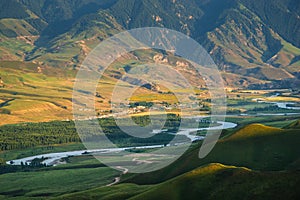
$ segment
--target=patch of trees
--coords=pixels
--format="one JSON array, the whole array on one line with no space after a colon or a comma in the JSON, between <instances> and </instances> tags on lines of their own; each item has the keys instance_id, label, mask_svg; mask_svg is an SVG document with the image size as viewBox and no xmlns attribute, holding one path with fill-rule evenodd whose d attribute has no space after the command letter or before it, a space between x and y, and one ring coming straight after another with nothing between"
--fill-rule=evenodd
<instances>
[{"instance_id":1,"label":"patch of trees","mask_svg":"<svg viewBox=\"0 0 300 200\"><path fill-rule=\"evenodd\" d=\"M149 108L153 106L153 102L150 102L142 101L140 102L133 102L129 103L130 107L133 108L139 106L143 106Z\"/></svg>"},{"instance_id":2,"label":"patch of trees","mask_svg":"<svg viewBox=\"0 0 300 200\"><path fill-rule=\"evenodd\" d=\"M172 140L174 136L166 133L160 133L148 138L141 138L133 137L123 132L116 124L115 120L112 118L107 118L103 119L99 119L99 123L105 135L102 133L98 133L94 125L85 130L85 135L81 135L81 138L79 136L77 132L73 121L60 121L37 123L28 123L13 125L5 125L0 127L0 151L31 148L37 146L50 146L56 144L64 144L68 143L81 142L81 139L93 141L101 139L101 137L107 137L114 143L119 146L140 145L150 145L167 143ZM173 131L177 130L180 124L180 117L175 115L168 115L168 116L163 128ZM134 117L137 124L144 124L148 123L149 117L147 116ZM161 118L157 116L155 123L161 123ZM184 135L182 139L185 139Z\"/></svg>"},{"instance_id":3,"label":"patch of trees","mask_svg":"<svg viewBox=\"0 0 300 200\"><path fill-rule=\"evenodd\" d=\"M140 138L131 136L123 132L116 124L114 120L111 117L110 119L100 120L100 124L104 133L109 139L111 141L115 144L120 147L132 146L145 145L168 144L175 136L164 132L156 134L148 138ZM179 116L172 114L168 114L165 122L162 129L168 129L169 131L176 132L180 126L180 122L181 118ZM133 121L140 126L147 125L149 121L149 116L136 116L138 117L133 117ZM162 124L162 119L160 115L156 117L152 118L152 124ZM100 140L102 136L95 136L94 140ZM184 136L182 136L182 141L185 141L187 138ZM125 125L126 127L126 122Z\"/></svg>"},{"instance_id":4,"label":"patch of trees","mask_svg":"<svg viewBox=\"0 0 300 200\"><path fill-rule=\"evenodd\" d=\"M237 109L229 109L225 112L228 114L241 114L241 110Z\"/></svg>"},{"instance_id":5,"label":"patch of trees","mask_svg":"<svg viewBox=\"0 0 300 200\"><path fill-rule=\"evenodd\" d=\"M270 106L262 107L256 107L250 110L249 111L249 112L253 111L254 112L271 111L286 111L286 109L280 108L278 106L274 105Z\"/></svg>"},{"instance_id":6,"label":"patch of trees","mask_svg":"<svg viewBox=\"0 0 300 200\"><path fill-rule=\"evenodd\" d=\"M66 143L75 142L79 142L80 140L77 133L73 122L60 122L56 122L40 123L30 123L14 125L6 125L0 127L0 150L2 151L6 150L21 149L28 148L40 145L49 145Z\"/></svg>"},{"instance_id":7,"label":"patch of trees","mask_svg":"<svg viewBox=\"0 0 300 200\"><path fill-rule=\"evenodd\" d=\"M11 114L11 111L8 109L4 108L0 108L0 114Z\"/></svg>"}]
</instances>

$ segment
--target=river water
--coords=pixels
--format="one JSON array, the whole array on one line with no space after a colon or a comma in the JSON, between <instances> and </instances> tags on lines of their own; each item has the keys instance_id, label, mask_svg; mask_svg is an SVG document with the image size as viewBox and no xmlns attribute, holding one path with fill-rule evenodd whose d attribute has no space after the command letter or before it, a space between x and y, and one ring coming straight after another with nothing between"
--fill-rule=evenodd
<instances>
[{"instance_id":1,"label":"river water","mask_svg":"<svg viewBox=\"0 0 300 200\"><path fill-rule=\"evenodd\" d=\"M6 162L7 164L16 165L21 165L21 163L25 164L25 163L29 164L32 160L37 158L44 159L42 163L50 166L59 164L59 160L66 157L71 156L78 156L86 154L94 153L101 154L101 153L105 154L106 153L119 152L132 149L144 149L159 148L164 147L163 143L162 145L138 146L133 147L115 148L102 149L86 150L71 151L65 152L51 153L32 156ZM229 122L218 121L217 123L221 125L205 128L188 128L179 130L176 134L180 135L184 135L192 141L202 140L206 137L202 136L198 136L191 133L201 130L213 130L228 129L233 128L237 126L237 124ZM256 101L262 103L269 103L277 105L280 108L298 110L300 110L300 107L290 107L286 105L291 104L295 104L290 102L274 102ZM289 115L300 114L298 113L257 113L256 116L263 115ZM200 119L206 117L211 117L209 116L196 116L191 118ZM157 133L161 131L159 130L153 130L153 133ZM226 115L229 116L239 116L237 115ZM165 133L167 130L160 130Z\"/></svg>"},{"instance_id":2,"label":"river water","mask_svg":"<svg viewBox=\"0 0 300 200\"><path fill-rule=\"evenodd\" d=\"M65 158L71 156L78 156L93 153L102 154L108 153L119 152L132 149L146 149L159 148L164 147L164 144L160 145L140 146L129 147L100 149L86 150L70 151L66 152L50 153L32 156L19 159L15 160L8 161L6 162L7 164L16 165L21 165L21 163L26 164L24 163L30 164L32 160L37 159L35 158L41 159L45 159L40 163L50 166L58 164L60 159ZM199 130L216 130L233 128L237 126L237 124L229 122L224 122L218 121L217 123L221 125L219 125L214 127L202 128L191 128L183 129L179 130L176 134L180 135L184 135L192 141L202 140L206 137L190 134L192 133ZM156 130L155 132L157 133L160 131ZM165 131L167 130L163 130L161 131Z\"/></svg>"}]
</instances>

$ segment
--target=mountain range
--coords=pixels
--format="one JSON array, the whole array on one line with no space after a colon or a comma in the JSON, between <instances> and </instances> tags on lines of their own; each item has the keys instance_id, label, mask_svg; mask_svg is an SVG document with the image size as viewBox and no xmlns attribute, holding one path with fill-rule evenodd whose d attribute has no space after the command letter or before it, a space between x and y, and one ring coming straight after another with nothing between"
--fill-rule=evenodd
<instances>
[{"instance_id":1,"label":"mountain range","mask_svg":"<svg viewBox=\"0 0 300 200\"><path fill-rule=\"evenodd\" d=\"M225 84L229 86L255 88L285 87L296 86L300 77L300 2L296 0L259 0L255 1L247 0L168 0L164 1L152 0L63 0L1 0L0 5L0 61L19 61L36 63L42 67L47 66L57 67L65 69L77 69L89 51L106 38L122 31L140 27L163 27L176 30L188 35L201 44L212 57L222 73Z\"/></svg>"}]
</instances>

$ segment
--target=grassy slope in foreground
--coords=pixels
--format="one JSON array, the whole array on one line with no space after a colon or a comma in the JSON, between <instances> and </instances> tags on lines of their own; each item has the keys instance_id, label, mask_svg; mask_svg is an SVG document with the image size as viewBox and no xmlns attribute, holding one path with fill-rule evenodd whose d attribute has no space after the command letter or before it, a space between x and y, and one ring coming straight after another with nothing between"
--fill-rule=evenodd
<instances>
[{"instance_id":1,"label":"grassy slope in foreground","mask_svg":"<svg viewBox=\"0 0 300 200\"><path fill-rule=\"evenodd\" d=\"M300 175L299 171L291 172L262 172L252 171L246 168L230 166L226 166L219 164L209 164L209 165L195 169L187 173L157 185L147 186L139 186L132 184L122 184L106 188L100 188L62 196L58 199L111 199L140 199L144 200L151 199L200 199L198 198L205 199L295 199L299 198L300 193L297 189L297 187L300 182Z\"/></svg>"},{"instance_id":2,"label":"grassy slope in foreground","mask_svg":"<svg viewBox=\"0 0 300 200\"><path fill-rule=\"evenodd\" d=\"M211 164L205 167L198 168L190 172L158 185L152 189L131 199L141 199L145 200L150 199L210 199L297 199L300 195L297 191L298 185L300 181L300 172L277 172L267 173L251 171L245 168L239 168L231 166L226 166L219 164Z\"/></svg>"},{"instance_id":3,"label":"grassy slope in foreground","mask_svg":"<svg viewBox=\"0 0 300 200\"><path fill-rule=\"evenodd\" d=\"M105 167L89 168L88 163L87 165L75 166L70 166L70 169L53 168L39 171L9 173L0 175L0 199L16 198L23 199L39 199L48 197L61 195L63 194L86 190L97 187L104 186L107 184L111 183L114 178L119 175L118 171Z\"/></svg>"},{"instance_id":4,"label":"grassy slope in foreground","mask_svg":"<svg viewBox=\"0 0 300 200\"><path fill-rule=\"evenodd\" d=\"M177 161L163 169L151 173L139 174L137 175L129 174L123 177L123 181L140 184L149 184L158 183L174 177L194 169L200 166L215 162L224 164L250 168L255 170L272 171L283 170L292 167L299 168L299 165L295 165L299 160L300 151L299 146L300 137L299 130L294 129L288 130L273 128L257 124L253 124L245 127L228 137L219 141L211 152L203 159L199 159L198 156L199 148L200 144L187 152L180 158ZM254 135L254 130L256 130Z\"/></svg>"}]
</instances>

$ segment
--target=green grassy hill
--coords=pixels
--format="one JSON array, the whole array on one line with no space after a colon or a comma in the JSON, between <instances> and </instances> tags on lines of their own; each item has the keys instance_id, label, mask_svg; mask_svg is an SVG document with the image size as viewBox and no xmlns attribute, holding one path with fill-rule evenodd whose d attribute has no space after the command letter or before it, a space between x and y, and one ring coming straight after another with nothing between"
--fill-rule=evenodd
<instances>
[{"instance_id":1,"label":"green grassy hill","mask_svg":"<svg viewBox=\"0 0 300 200\"><path fill-rule=\"evenodd\" d=\"M62 196L58 199L71 199L75 198L92 199L191 199L295 199L299 198L300 194L297 189L297 185L300 183L299 164L299 143L300 135L296 129L282 129L270 127L258 124L250 124L219 141L211 153L205 158L201 160L198 157L199 145L196 145L174 163L167 167L158 171L150 173L133 175L131 174L123 176L123 183L107 188L99 188L72 194ZM134 184L141 184L141 187Z\"/></svg>"},{"instance_id":2,"label":"green grassy hill","mask_svg":"<svg viewBox=\"0 0 300 200\"><path fill-rule=\"evenodd\" d=\"M297 192L297 185L300 180L300 172L284 172L268 173L252 171L246 168L239 168L231 166L226 166L219 164L211 164L207 166L198 168L192 171L156 186L152 189L132 198L133 199L182 199L252 199L294 199L299 198L300 192Z\"/></svg>"},{"instance_id":3,"label":"green grassy hill","mask_svg":"<svg viewBox=\"0 0 300 200\"><path fill-rule=\"evenodd\" d=\"M68 163L60 166L16 171L0 175L1 183L0 198L6 199L10 197L26 199L53 197L60 199L149 199L157 198L164 199L193 199L200 196L205 199L218 199L222 198L229 199L295 199L300 196L296 187L300 182L299 168L300 170L299 147L300 135L298 129L279 129L257 124L252 124L238 130L220 140L210 154L202 160L198 158L199 144L195 144L179 159L169 166L158 171L142 174L130 174L122 175L120 184L108 187L104 185L112 182L114 178L119 176L119 172L106 168L93 158L84 156L68 158ZM25 155L34 151L29 149L21 152ZM49 183L56 185L47 188ZM16 183L17 177L23 177ZM68 187L61 187L67 183ZM71 173L73 178L69 180Z\"/></svg>"},{"instance_id":4,"label":"green grassy hill","mask_svg":"<svg viewBox=\"0 0 300 200\"><path fill-rule=\"evenodd\" d=\"M279 133L283 130L279 128L275 128L273 127L267 126L260 124L252 124L247 126L246 126L236 132L230 136L229 135L229 139L226 140L242 140L248 138L259 137L266 136L270 135L271 136L274 134Z\"/></svg>"},{"instance_id":5,"label":"green grassy hill","mask_svg":"<svg viewBox=\"0 0 300 200\"><path fill-rule=\"evenodd\" d=\"M123 178L123 182L130 182L140 184L148 184L161 182L179 175L194 169L200 166L215 162L230 165L241 167L245 167L256 170L271 171L279 171L290 167L293 163L299 159L300 152L299 145L300 137L299 130L289 130L273 128L255 124L246 126L230 136L220 140L209 154L203 159L199 159L198 156L200 144L193 147L180 158L172 164L163 169L159 170L155 172L135 175L129 174Z\"/></svg>"},{"instance_id":6,"label":"green grassy hill","mask_svg":"<svg viewBox=\"0 0 300 200\"><path fill-rule=\"evenodd\" d=\"M167 200L172 199L176 200L183 199L257 199L296 199L300 197L300 193L297 189L300 182L300 172L261 172L255 171L245 168L231 166L227 166L220 164L209 164L209 165L198 168L182 175L157 185L145 186L141 186L126 184L122 184L106 188L99 188L82 192L67 195L57 198L60 199L72 199L76 198L85 199L133 199L137 200L158 199Z\"/></svg>"}]
</instances>

